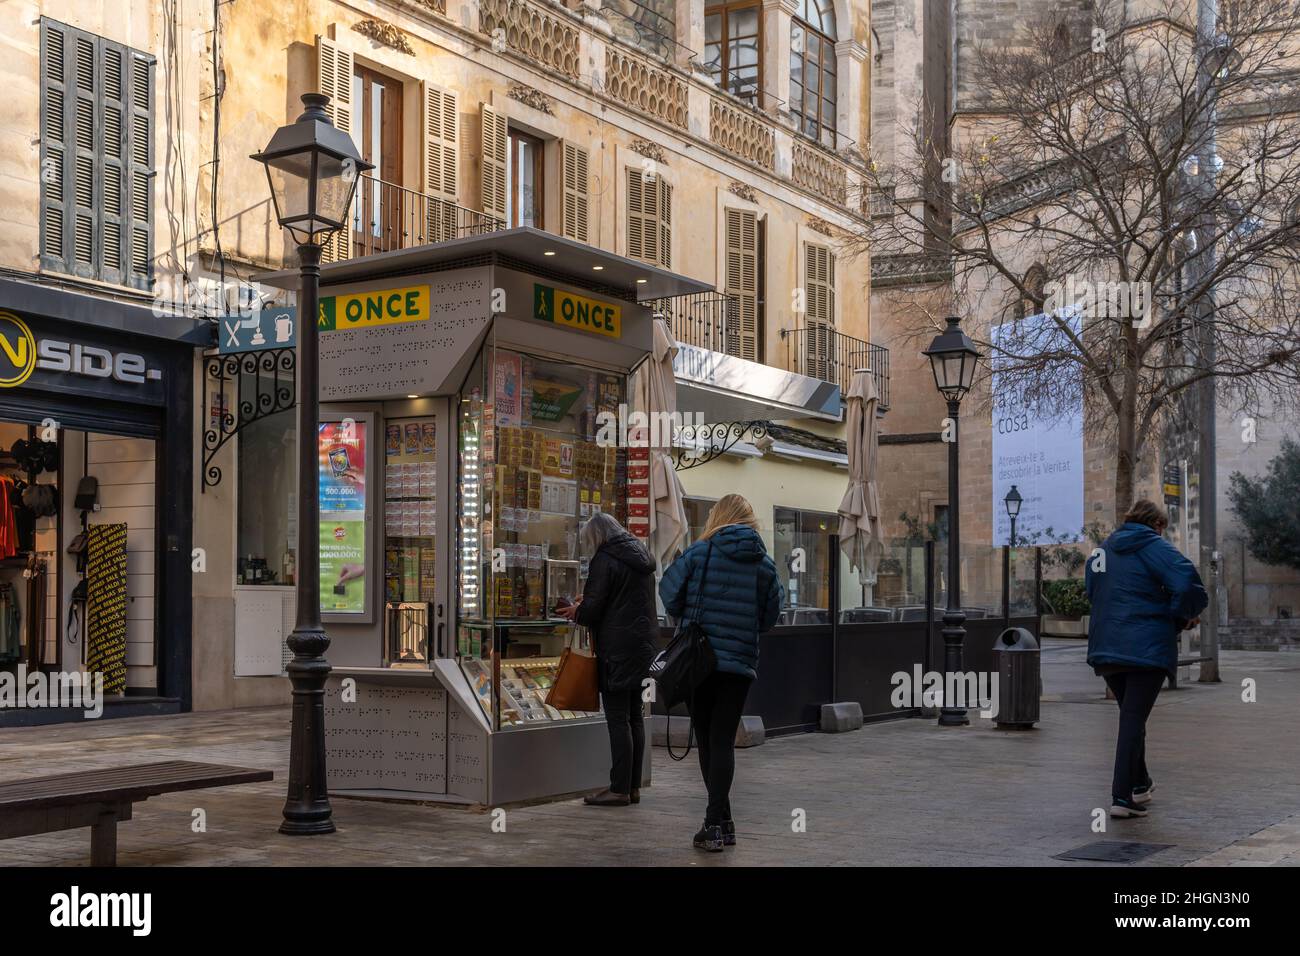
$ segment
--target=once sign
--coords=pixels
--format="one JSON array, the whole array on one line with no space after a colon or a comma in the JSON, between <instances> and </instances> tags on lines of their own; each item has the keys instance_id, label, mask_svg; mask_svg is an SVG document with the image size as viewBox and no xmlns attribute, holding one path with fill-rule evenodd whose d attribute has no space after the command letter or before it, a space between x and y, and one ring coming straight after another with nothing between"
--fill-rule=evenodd
<instances>
[{"instance_id":1,"label":"once sign","mask_svg":"<svg viewBox=\"0 0 1300 956\"><path fill-rule=\"evenodd\" d=\"M429 285L373 291L323 298L320 302L318 328L321 332L423 321L429 318Z\"/></svg>"},{"instance_id":2,"label":"once sign","mask_svg":"<svg viewBox=\"0 0 1300 956\"><path fill-rule=\"evenodd\" d=\"M577 330L617 338L621 338L621 310L619 306L598 301L539 284L534 284L534 318Z\"/></svg>"}]
</instances>

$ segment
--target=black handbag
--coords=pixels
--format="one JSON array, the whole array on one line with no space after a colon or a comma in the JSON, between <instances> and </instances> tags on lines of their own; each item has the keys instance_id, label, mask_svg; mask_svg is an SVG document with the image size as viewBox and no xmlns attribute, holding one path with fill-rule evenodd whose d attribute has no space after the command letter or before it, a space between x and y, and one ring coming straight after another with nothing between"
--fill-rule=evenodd
<instances>
[{"instance_id":1,"label":"black handbag","mask_svg":"<svg viewBox=\"0 0 1300 956\"><path fill-rule=\"evenodd\" d=\"M671 708L690 699L692 713L694 691L716 668L716 655L700 623L707 579L707 574L713 546L710 540L708 547L693 616L683 623L666 648L657 654L650 666L649 674L655 681L657 698L664 704L668 753L673 760L683 760L690 753L693 731L693 712L688 729L687 749L679 756L672 752L670 732Z\"/></svg>"}]
</instances>

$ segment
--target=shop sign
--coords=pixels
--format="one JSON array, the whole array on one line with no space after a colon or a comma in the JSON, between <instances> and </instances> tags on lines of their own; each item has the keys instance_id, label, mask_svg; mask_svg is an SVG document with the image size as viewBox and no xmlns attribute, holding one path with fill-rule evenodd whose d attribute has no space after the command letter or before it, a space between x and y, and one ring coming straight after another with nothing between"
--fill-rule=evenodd
<instances>
[{"instance_id":1,"label":"shop sign","mask_svg":"<svg viewBox=\"0 0 1300 956\"><path fill-rule=\"evenodd\" d=\"M428 285L370 291L322 298L320 302L318 328L322 332L411 323L427 320L430 314L430 297Z\"/></svg>"},{"instance_id":2,"label":"shop sign","mask_svg":"<svg viewBox=\"0 0 1300 956\"><path fill-rule=\"evenodd\" d=\"M534 284L534 317L539 320L546 321L580 331L603 335L613 338L621 338L621 307L580 296L540 284Z\"/></svg>"},{"instance_id":3,"label":"shop sign","mask_svg":"<svg viewBox=\"0 0 1300 956\"><path fill-rule=\"evenodd\" d=\"M35 370L76 375L94 379L109 379L128 384L142 384L149 380L161 380L161 370L149 368L143 355L47 337L38 339L25 322L11 313L0 310L0 387L16 387L27 381Z\"/></svg>"},{"instance_id":4,"label":"shop sign","mask_svg":"<svg viewBox=\"0 0 1300 956\"><path fill-rule=\"evenodd\" d=\"M249 316L233 315L221 317L218 348L220 355L279 348L291 348L296 346L296 307L264 308Z\"/></svg>"}]
</instances>

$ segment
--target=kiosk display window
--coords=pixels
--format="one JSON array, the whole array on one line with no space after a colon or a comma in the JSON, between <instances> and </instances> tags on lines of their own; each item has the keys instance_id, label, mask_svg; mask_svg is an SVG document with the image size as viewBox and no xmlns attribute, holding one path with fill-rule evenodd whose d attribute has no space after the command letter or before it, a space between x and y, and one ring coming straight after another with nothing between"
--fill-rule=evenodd
<instances>
[{"instance_id":1,"label":"kiosk display window","mask_svg":"<svg viewBox=\"0 0 1300 956\"><path fill-rule=\"evenodd\" d=\"M430 623L430 606L436 601L437 443L437 422L433 416L386 419L384 426L384 592L386 612L385 662L390 666L428 666L432 658Z\"/></svg>"},{"instance_id":2,"label":"kiosk display window","mask_svg":"<svg viewBox=\"0 0 1300 956\"><path fill-rule=\"evenodd\" d=\"M494 728L594 716L552 708L544 702L565 646L579 639L575 627L556 613L581 594L586 562L579 553L578 532L582 522L598 511L607 511L626 523L626 461L618 446L616 426L627 384L624 375L490 345L483 350L460 399L460 501L460 612L456 651L461 668Z\"/></svg>"},{"instance_id":3,"label":"kiosk display window","mask_svg":"<svg viewBox=\"0 0 1300 956\"><path fill-rule=\"evenodd\" d=\"M367 462L369 430L367 422L349 418L334 422L322 422L318 427L319 489L320 593L321 612L329 614L360 617L367 614Z\"/></svg>"}]
</instances>

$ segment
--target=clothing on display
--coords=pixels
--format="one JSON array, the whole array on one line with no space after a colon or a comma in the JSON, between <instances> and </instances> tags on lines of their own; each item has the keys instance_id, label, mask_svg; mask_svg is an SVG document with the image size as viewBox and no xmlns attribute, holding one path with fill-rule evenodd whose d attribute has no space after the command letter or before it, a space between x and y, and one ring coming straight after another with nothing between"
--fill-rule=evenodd
<instances>
[{"instance_id":1,"label":"clothing on display","mask_svg":"<svg viewBox=\"0 0 1300 956\"><path fill-rule=\"evenodd\" d=\"M19 493L15 482L10 476L0 475L0 559L12 557L20 552L18 529L14 508L19 499Z\"/></svg>"},{"instance_id":2,"label":"clothing on display","mask_svg":"<svg viewBox=\"0 0 1300 956\"><path fill-rule=\"evenodd\" d=\"M22 645L21 618L16 591L12 584L0 581L0 664L9 664L21 659L23 650Z\"/></svg>"}]
</instances>

